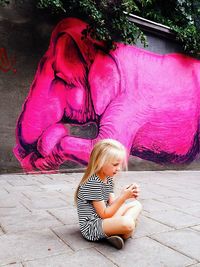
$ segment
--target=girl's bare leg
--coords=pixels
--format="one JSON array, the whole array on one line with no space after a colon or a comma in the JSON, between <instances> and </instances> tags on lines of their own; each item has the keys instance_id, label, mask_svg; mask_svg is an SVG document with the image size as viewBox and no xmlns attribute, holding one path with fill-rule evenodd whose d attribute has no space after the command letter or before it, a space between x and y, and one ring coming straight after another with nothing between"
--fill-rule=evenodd
<instances>
[{"instance_id":1,"label":"girl's bare leg","mask_svg":"<svg viewBox=\"0 0 200 267\"><path fill-rule=\"evenodd\" d=\"M141 211L142 207L142 206L138 200L123 204L118 211L117 211L113 217L106 219L103 220L103 229L104 233L108 236L115 235L121 235L125 239L129 238L132 234L135 228L135 222Z\"/></svg>"},{"instance_id":2,"label":"girl's bare leg","mask_svg":"<svg viewBox=\"0 0 200 267\"><path fill-rule=\"evenodd\" d=\"M133 219L134 225L135 226L133 231L127 234L122 235L123 238L126 239L127 239L132 236L133 233L135 229L137 221L137 219L142 209L142 206L139 201L135 200L137 201L131 202L129 203L133 205L133 206L128 209L123 216L126 216L131 218L132 221Z\"/></svg>"},{"instance_id":3,"label":"girl's bare leg","mask_svg":"<svg viewBox=\"0 0 200 267\"><path fill-rule=\"evenodd\" d=\"M130 208L131 209L133 208L141 211L142 210L142 206L140 202L137 200L133 200L135 201L131 201L126 203L122 205L114 215L113 217L117 217L126 215L130 215L131 217L132 212L130 212ZM134 213L133 216L134 217L135 217ZM138 218L139 213L137 216Z\"/></svg>"},{"instance_id":4,"label":"girl's bare leg","mask_svg":"<svg viewBox=\"0 0 200 267\"><path fill-rule=\"evenodd\" d=\"M108 218L103 220L102 225L103 231L107 236L118 235L122 235L127 234L133 231L135 226L134 223L134 222L130 217L122 216L117 216L119 217L114 217Z\"/></svg>"}]
</instances>

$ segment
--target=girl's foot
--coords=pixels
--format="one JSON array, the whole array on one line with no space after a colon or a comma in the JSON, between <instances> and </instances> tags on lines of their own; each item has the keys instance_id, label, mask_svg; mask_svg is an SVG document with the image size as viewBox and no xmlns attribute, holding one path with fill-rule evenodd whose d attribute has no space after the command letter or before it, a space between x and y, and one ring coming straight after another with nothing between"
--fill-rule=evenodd
<instances>
[{"instance_id":1,"label":"girl's foot","mask_svg":"<svg viewBox=\"0 0 200 267\"><path fill-rule=\"evenodd\" d=\"M114 247L118 249L122 249L124 246L124 241L120 236L114 235L116 236L111 236L107 238L107 241Z\"/></svg>"}]
</instances>

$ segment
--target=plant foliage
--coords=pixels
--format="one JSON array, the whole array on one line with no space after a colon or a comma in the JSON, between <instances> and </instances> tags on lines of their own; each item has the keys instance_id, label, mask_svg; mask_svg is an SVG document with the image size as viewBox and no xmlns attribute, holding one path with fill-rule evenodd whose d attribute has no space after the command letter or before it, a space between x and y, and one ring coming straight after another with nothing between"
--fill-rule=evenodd
<instances>
[{"instance_id":1,"label":"plant foliage","mask_svg":"<svg viewBox=\"0 0 200 267\"><path fill-rule=\"evenodd\" d=\"M156 1L154 0L146 6L145 9L141 9L137 14L141 16L168 26L176 33L176 37L182 44L184 51L193 55L199 57L200 53L200 34L199 36L200 30L200 1L198 0L187 1L181 0L173 1L175 0L158 0Z\"/></svg>"},{"instance_id":2,"label":"plant foliage","mask_svg":"<svg viewBox=\"0 0 200 267\"><path fill-rule=\"evenodd\" d=\"M114 41L121 41L128 44L133 44L138 40L146 46L147 43L145 34L133 23L128 20L127 14L134 14L168 26L176 33L176 37L182 44L184 51L198 57L200 53L200 37L199 33L200 27L200 0L194 0L124 0L78 0L38 0L34 2L38 8L42 8L57 14L66 16L73 16L81 18L87 21L89 24L88 28L84 30L83 34L85 38L89 33L94 39L105 41L107 44L108 49L113 48ZM10 1L8 0L0 0L0 6Z\"/></svg>"},{"instance_id":3,"label":"plant foliage","mask_svg":"<svg viewBox=\"0 0 200 267\"><path fill-rule=\"evenodd\" d=\"M139 39L145 47L147 44L146 38L143 32L134 24L128 21L126 13L134 13L140 10L137 1L127 0L120 1L118 0L104 0L100 1L96 0L81 0L77 1L73 0L66 1L56 0L38 0L38 7L43 8L51 8L52 11L56 13L65 13L66 16L74 16L85 19L89 24L88 28L83 32L84 37L87 37L88 33L93 38L100 40L105 41L108 49L113 48L113 41L121 41L128 44L137 43L135 42ZM142 0L141 2L143 6L150 1L146 1Z\"/></svg>"},{"instance_id":4,"label":"plant foliage","mask_svg":"<svg viewBox=\"0 0 200 267\"><path fill-rule=\"evenodd\" d=\"M9 0L0 0L0 6L6 6L4 5L9 4Z\"/></svg>"}]
</instances>

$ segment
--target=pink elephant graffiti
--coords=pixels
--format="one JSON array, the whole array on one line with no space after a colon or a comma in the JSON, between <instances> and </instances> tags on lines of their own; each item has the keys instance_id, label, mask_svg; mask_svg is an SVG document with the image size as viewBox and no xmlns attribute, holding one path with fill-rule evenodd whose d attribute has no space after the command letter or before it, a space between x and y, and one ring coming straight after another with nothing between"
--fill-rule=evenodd
<instances>
[{"instance_id":1,"label":"pink elephant graffiti","mask_svg":"<svg viewBox=\"0 0 200 267\"><path fill-rule=\"evenodd\" d=\"M40 61L36 75L18 121L16 130L17 142L13 152L26 171L56 169L64 162L68 160L86 164L92 147L99 139L108 138L113 138L118 140L126 146L128 153L151 161L163 163L185 163L193 160L199 152L200 76L200 61L180 54L159 55L136 47L119 43L116 50L112 51L108 54L104 52L103 43L98 43L91 39L83 40L81 32L87 26L83 21L73 18L68 18L60 22L53 32L48 50ZM65 123L83 125L89 122L95 122L98 127L98 135L92 139L71 136Z\"/></svg>"}]
</instances>

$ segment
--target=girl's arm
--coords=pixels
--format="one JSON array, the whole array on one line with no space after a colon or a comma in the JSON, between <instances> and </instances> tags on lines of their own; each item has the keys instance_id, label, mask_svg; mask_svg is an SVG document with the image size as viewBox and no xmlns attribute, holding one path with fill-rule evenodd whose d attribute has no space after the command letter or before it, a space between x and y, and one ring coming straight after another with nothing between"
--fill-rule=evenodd
<instances>
[{"instance_id":1,"label":"girl's arm","mask_svg":"<svg viewBox=\"0 0 200 267\"><path fill-rule=\"evenodd\" d=\"M109 196L108 204L111 205L116 199L116 197L114 193L110 193ZM139 194L140 190L138 184L134 183L135 184L131 184L135 187L134 197L137 198ZM130 186L131 185L127 186L130 187Z\"/></svg>"},{"instance_id":2,"label":"girl's arm","mask_svg":"<svg viewBox=\"0 0 200 267\"><path fill-rule=\"evenodd\" d=\"M114 193L110 193L109 195L109 199L108 202L110 206L113 202L114 202L116 198Z\"/></svg>"},{"instance_id":3,"label":"girl's arm","mask_svg":"<svg viewBox=\"0 0 200 267\"><path fill-rule=\"evenodd\" d=\"M106 207L105 202L103 201L92 201L92 203L98 215L103 219L112 217L126 200L130 198L134 198L135 196L135 187L136 186L132 185L131 186L123 190L120 196L116 199L114 201L111 205Z\"/></svg>"}]
</instances>

